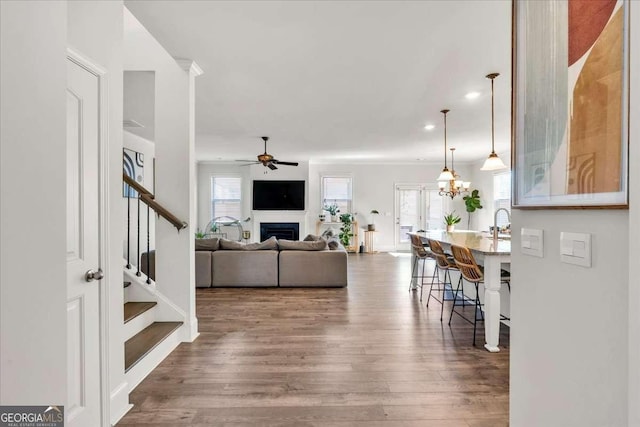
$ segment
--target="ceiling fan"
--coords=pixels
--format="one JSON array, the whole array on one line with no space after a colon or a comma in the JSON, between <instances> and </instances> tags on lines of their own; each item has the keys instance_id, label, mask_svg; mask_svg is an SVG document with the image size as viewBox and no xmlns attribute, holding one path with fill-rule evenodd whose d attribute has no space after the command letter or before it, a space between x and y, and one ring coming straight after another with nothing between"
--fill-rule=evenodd
<instances>
[{"instance_id":1,"label":"ceiling fan","mask_svg":"<svg viewBox=\"0 0 640 427\"><path fill-rule=\"evenodd\" d=\"M248 163L242 166L246 166L256 164L261 164L266 167L272 170L278 169L276 165L298 166L298 162L290 162L280 161L276 159L270 154L267 153L267 149L266 147L269 137L264 136L260 138L264 141L264 153L257 156L258 161L244 160L235 160L241 162L246 162Z\"/></svg>"}]
</instances>

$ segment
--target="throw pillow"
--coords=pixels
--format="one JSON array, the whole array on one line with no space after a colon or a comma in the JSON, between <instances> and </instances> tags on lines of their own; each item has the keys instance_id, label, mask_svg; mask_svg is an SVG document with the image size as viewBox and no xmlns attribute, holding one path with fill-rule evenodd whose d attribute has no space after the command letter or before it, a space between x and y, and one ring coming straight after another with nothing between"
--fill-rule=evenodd
<instances>
[{"instance_id":1,"label":"throw pillow","mask_svg":"<svg viewBox=\"0 0 640 427\"><path fill-rule=\"evenodd\" d=\"M195 239L195 251L215 251L219 249L219 238L209 238L207 239Z\"/></svg>"},{"instance_id":2,"label":"throw pillow","mask_svg":"<svg viewBox=\"0 0 640 427\"><path fill-rule=\"evenodd\" d=\"M325 240L311 241L295 241L280 239L278 243L280 250L290 250L313 251L319 251L327 249L327 243Z\"/></svg>"},{"instance_id":3,"label":"throw pillow","mask_svg":"<svg viewBox=\"0 0 640 427\"><path fill-rule=\"evenodd\" d=\"M258 243L245 244L245 243L224 239L220 239L220 249L227 250L242 250L246 251L259 250L277 250L278 246L278 242L276 238L272 236L272 237L262 242Z\"/></svg>"},{"instance_id":4,"label":"throw pillow","mask_svg":"<svg viewBox=\"0 0 640 427\"><path fill-rule=\"evenodd\" d=\"M321 239L322 239L322 237L310 234L309 234L302 240L305 241L317 241Z\"/></svg>"},{"instance_id":5,"label":"throw pillow","mask_svg":"<svg viewBox=\"0 0 640 427\"><path fill-rule=\"evenodd\" d=\"M344 250L344 248L340 242L336 237L333 237L329 239L327 243L329 249L332 250Z\"/></svg>"}]
</instances>

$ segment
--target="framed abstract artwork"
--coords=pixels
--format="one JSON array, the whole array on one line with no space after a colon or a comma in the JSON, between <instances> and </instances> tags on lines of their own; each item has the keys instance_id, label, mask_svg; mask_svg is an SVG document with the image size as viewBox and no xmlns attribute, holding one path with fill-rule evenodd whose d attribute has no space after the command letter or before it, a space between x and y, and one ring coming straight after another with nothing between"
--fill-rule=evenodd
<instances>
[{"instance_id":1,"label":"framed abstract artwork","mask_svg":"<svg viewBox=\"0 0 640 427\"><path fill-rule=\"evenodd\" d=\"M513 9L512 131L513 208L628 208L628 202L629 22L629 0L514 1Z\"/></svg>"},{"instance_id":2,"label":"framed abstract artwork","mask_svg":"<svg viewBox=\"0 0 640 427\"><path fill-rule=\"evenodd\" d=\"M142 185L144 184L144 154L125 148L123 150L123 170L126 175L134 179L138 183ZM138 194L136 190L125 183L123 183L123 197L128 198L137 198Z\"/></svg>"}]
</instances>

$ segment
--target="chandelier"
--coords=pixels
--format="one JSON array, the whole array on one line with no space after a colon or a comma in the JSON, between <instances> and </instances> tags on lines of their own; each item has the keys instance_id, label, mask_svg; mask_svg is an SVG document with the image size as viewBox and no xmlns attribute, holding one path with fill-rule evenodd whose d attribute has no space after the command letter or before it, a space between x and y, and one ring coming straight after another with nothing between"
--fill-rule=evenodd
<instances>
[{"instance_id":1,"label":"chandelier","mask_svg":"<svg viewBox=\"0 0 640 427\"><path fill-rule=\"evenodd\" d=\"M445 165L438 179L439 195L451 197L451 199L460 194L468 192L471 184L472 183L463 181L455 171L454 166L454 154L455 148L450 148L451 154L451 163L452 167L450 171L447 166L447 165L446 116L450 110L449 109L440 110L444 117L444 151Z\"/></svg>"}]
</instances>

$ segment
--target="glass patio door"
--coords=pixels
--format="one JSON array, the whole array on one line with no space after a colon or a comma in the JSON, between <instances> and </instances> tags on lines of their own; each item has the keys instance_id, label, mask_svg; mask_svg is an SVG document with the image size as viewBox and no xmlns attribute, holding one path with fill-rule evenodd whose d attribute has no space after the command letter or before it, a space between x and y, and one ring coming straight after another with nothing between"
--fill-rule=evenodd
<instances>
[{"instance_id":1,"label":"glass patio door","mask_svg":"<svg viewBox=\"0 0 640 427\"><path fill-rule=\"evenodd\" d=\"M395 187L395 212L396 216L395 235L395 244L396 250L410 250L410 238L407 234L421 230L438 230L444 228L443 219L446 201L443 197L438 194L438 190L434 189L428 184L397 184Z\"/></svg>"},{"instance_id":2,"label":"glass patio door","mask_svg":"<svg viewBox=\"0 0 640 427\"><path fill-rule=\"evenodd\" d=\"M421 185L403 185L397 184L395 190L395 211L396 215L395 238L395 242L396 250L410 250L410 236L407 234L423 229L422 221L424 209L423 191Z\"/></svg>"}]
</instances>

